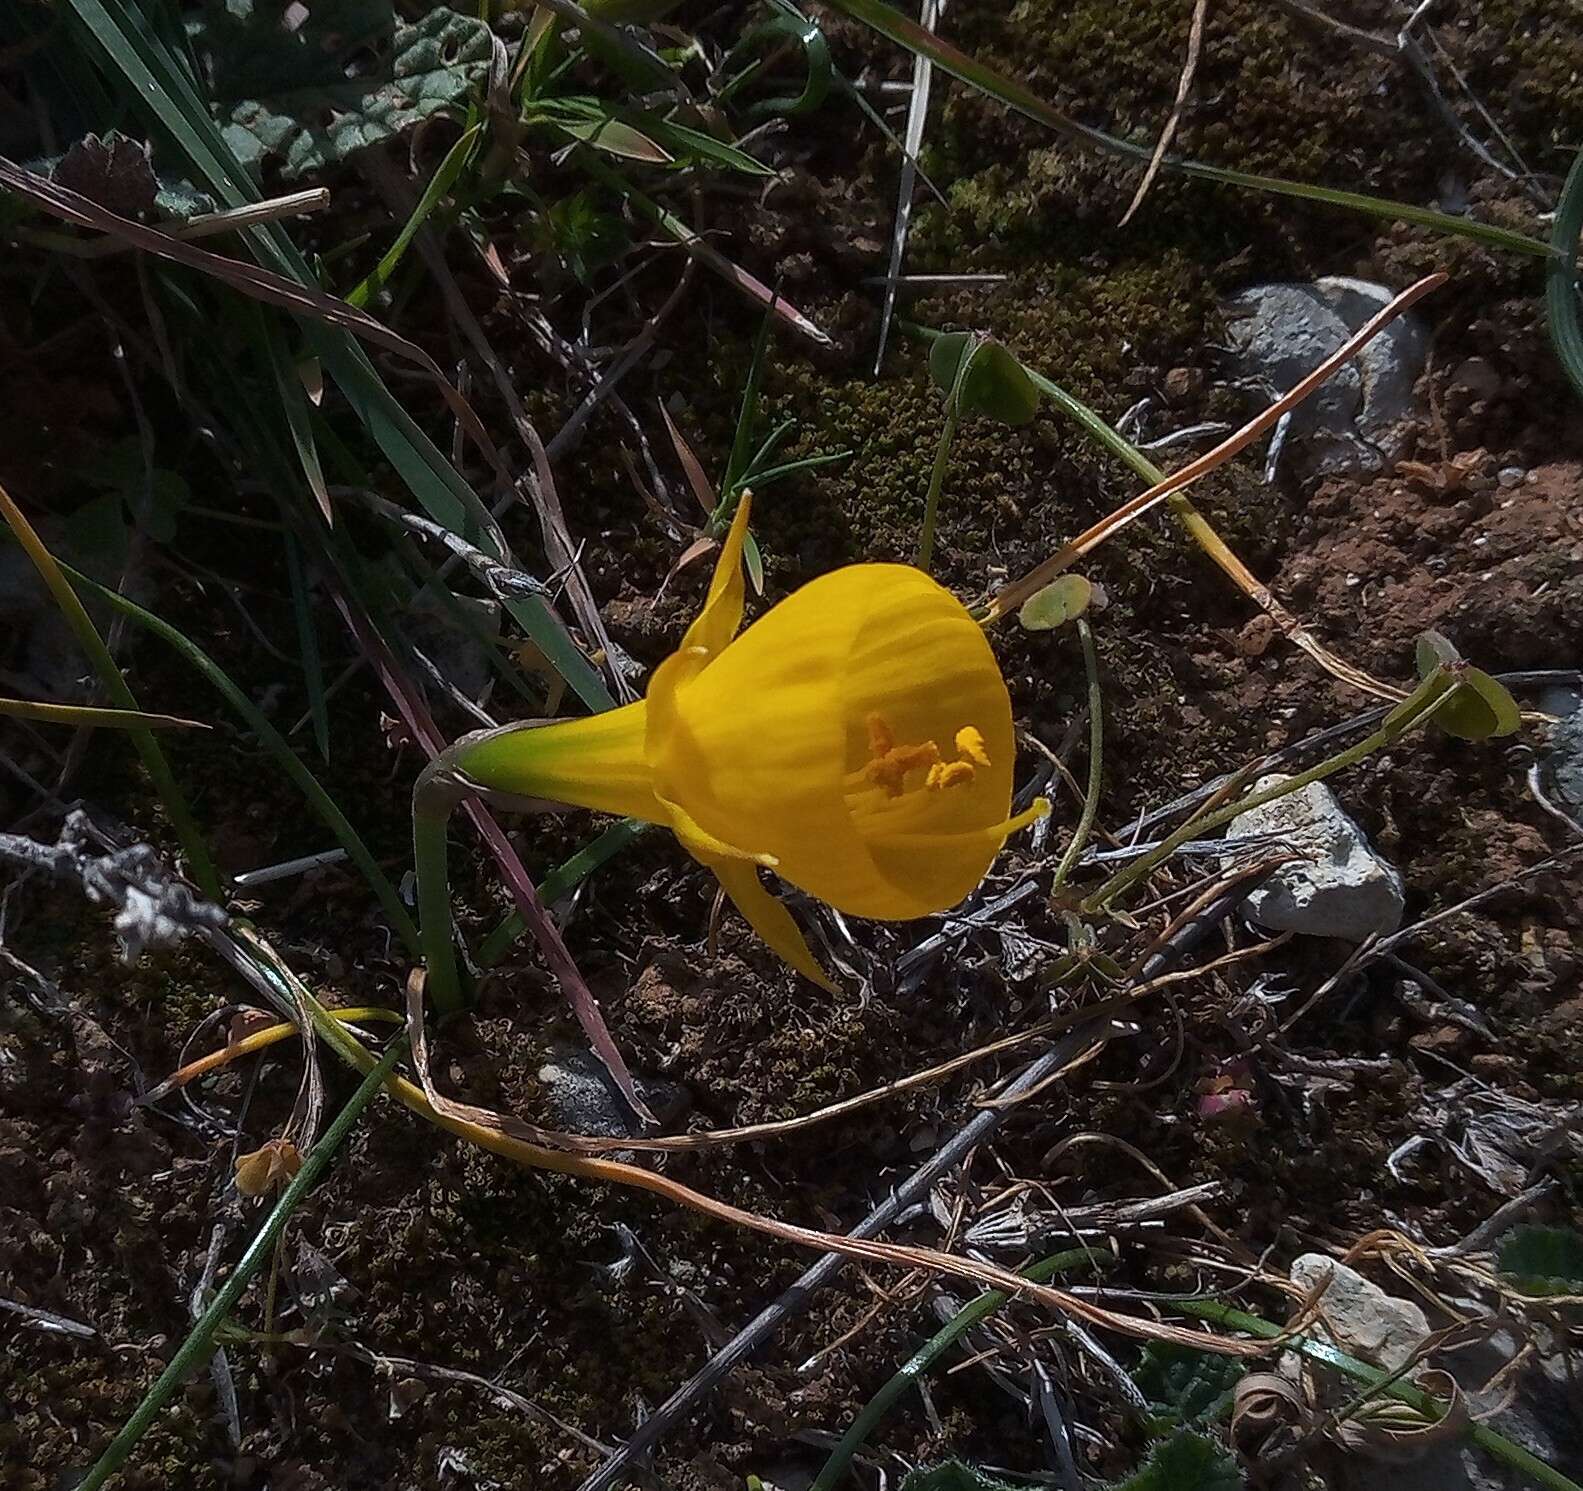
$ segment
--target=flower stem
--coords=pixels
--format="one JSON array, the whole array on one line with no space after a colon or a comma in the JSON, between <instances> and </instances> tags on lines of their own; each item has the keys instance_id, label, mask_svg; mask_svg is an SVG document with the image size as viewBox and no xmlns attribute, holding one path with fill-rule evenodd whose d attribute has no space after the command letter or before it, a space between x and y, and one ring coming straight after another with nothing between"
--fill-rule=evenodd
<instances>
[{"instance_id":1,"label":"flower stem","mask_svg":"<svg viewBox=\"0 0 1583 1491\"><path fill-rule=\"evenodd\" d=\"M928 487L915 561L917 567L927 572L931 567L938 511L949 454L961 416L961 396L971 364L983 340L975 337L963 348L946 401L944 420Z\"/></svg>"},{"instance_id":2,"label":"flower stem","mask_svg":"<svg viewBox=\"0 0 1583 1491\"><path fill-rule=\"evenodd\" d=\"M938 509L949 452L960 417L954 394L947 404L944 421L929 482L915 560L916 566L928 572L931 568Z\"/></svg>"},{"instance_id":3,"label":"flower stem","mask_svg":"<svg viewBox=\"0 0 1583 1491\"><path fill-rule=\"evenodd\" d=\"M419 931L426 971L425 992L441 1015L456 1013L464 1006L464 995L452 924L449 887L447 827L458 798L449 751L433 759L418 777L413 796L413 837Z\"/></svg>"},{"instance_id":4,"label":"flower stem","mask_svg":"<svg viewBox=\"0 0 1583 1491\"><path fill-rule=\"evenodd\" d=\"M1091 629L1086 619L1079 617L1076 623L1083 650L1088 683L1089 733L1089 756L1086 791L1079 822L1052 878L1051 893L1060 889L1075 866L1088 840L1097 814L1102 782L1103 750L1103 698L1099 675L1097 654Z\"/></svg>"}]
</instances>

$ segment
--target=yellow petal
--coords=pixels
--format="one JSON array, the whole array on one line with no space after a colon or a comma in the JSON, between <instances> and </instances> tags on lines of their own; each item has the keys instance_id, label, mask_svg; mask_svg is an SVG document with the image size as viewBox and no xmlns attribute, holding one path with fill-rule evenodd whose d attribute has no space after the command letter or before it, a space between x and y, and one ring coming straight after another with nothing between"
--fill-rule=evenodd
<instances>
[{"instance_id":1,"label":"yellow petal","mask_svg":"<svg viewBox=\"0 0 1583 1491\"><path fill-rule=\"evenodd\" d=\"M839 993L839 988L822 969L800 930L785 907L760 884L755 866L741 861L721 861L711 866L728 895L758 936L792 967L828 992Z\"/></svg>"},{"instance_id":2,"label":"yellow petal","mask_svg":"<svg viewBox=\"0 0 1583 1491\"><path fill-rule=\"evenodd\" d=\"M701 646L711 654L719 654L735 635L741 624L745 605L745 584L743 572L742 555L751 509L751 492L744 492L739 501L730 530L724 542L703 608L684 636L681 651Z\"/></svg>"},{"instance_id":3,"label":"yellow petal","mask_svg":"<svg viewBox=\"0 0 1583 1491\"><path fill-rule=\"evenodd\" d=\"M661 796L659 800L670 815L670 827L686 849L697 858L712 867L716 859L748 862L770 868L774 867L778 862L773 854L746 849L723 840L708 832L680 804Z\"/></svg>"}]
</instances>

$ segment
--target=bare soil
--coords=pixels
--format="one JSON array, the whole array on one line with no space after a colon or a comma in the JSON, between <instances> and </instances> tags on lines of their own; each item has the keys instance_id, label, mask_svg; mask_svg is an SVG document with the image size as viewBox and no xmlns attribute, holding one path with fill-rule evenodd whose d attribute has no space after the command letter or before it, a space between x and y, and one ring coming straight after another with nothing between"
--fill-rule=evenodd
<instances>
[{"instance_id":1,"label":"bare soil","mask_svg":"<svg viewBox=\"0 0 1583 1491\"><path fill-rule=\"evenodd\" d=\"M1411 463L1377 476L1260 480L1255 454L1194 491L1231 546L1329 647L1382 677L1409 678L1416 634L1437 627L1486 670L1578 668L1583 657L1583 418L1543 339L1536 265L1427 233L1162 177L1133 230L1114 228L1136 181L951 86L923 161L951 202L923 210L910 267L1008 277L905 302L919 323L984 328L1110 417L1151 395L1150 435L1247 410L1226 379L1217 297L1256 280L1359 273L1398 286L1436 266L1454 278L1424 309L1434 340ZM573 1487L648 1412L807 1261L642 1195L509 1168L380 1103L291 1225L280 1274L277 1338L227 1341L236 1430L214 1376L193 1381L142 1442L120 1484L130 1488ZM1272 1265L1391 1226L1448 1245L1508 1199L1432 1147L1394 1175L1385 1163L1461 1078L1556 1111L1583 1100L1578 880L1545 874L1432 931L1298 1020L1273 1058L1258 990L1297 990L1282 1019L1335 969L1338 949L1294 942L1139 1007L1136 1031L1020 1113L970 1169L971 1200L1018 1176L1067 1205L1216 1181L1215 1222ZM262 1213L228 1188L236 1157L279 1128L297 1083L291 1048L151 1110L134 1096L175 1069L201 1020L251 996L228 970L192 947L121 966L103 913L36 877L5 890L3 945L55 984L52 997L0 967L0 1298L89 1328L0 1313L0 1485L54 1491L94 1459L180 1342L210 1249L222 1278ZM728 915L710 943L711 881L658 832L593 877L566 926L569 943L635 1070L685 1085L695 1128L794 1118L1036 1022L1047 995L1007 976L996 935L970 937L915 993L833 999L794 979ZM777 336L767 394L773 415L797 418L791 453L851 449L850 460L772 491L759 513L771 598L840 562L910 554L940 417L918 344L898 335L879 381L866 372L896 179L894 157L846 108L768 142L786 177L763 197L714 203L723 242L837 337L834 355ZM1095 556L1107 731L1102 824L1119 836L1138 813L1370 704L1299 655L1162 516ZM1490 219L1542 234L1536 204L1463 152L1404 76L1269 6L1215 3L1183 153L1416 200L1465 198ZM653 1482L690 1491L740 1487L751 1472L790 1486L935 1323L920 1284L852 1271L663 1444ZM1414 737L1342 778L1340 797L1405 877L1412 920L1516 875L1568 841L1524 785L1545 729L1532 723L1514 740L1481 745ZM1020 571L1135 490L1132 479L1047 408L1026 430L966 426L947 482L939 571L964 595ZM965 1118L1008 1059L773 1142L666 1159L687 1184L794 1222L845 1229ZM1085 118L1149 140L1171 105L1189 6L1031 1L951 12L951 33ZM1548 193L1583 132L1583 57L1564 0L1505 0L1449 17L1436 33ZM674 646L703 585L700 565L654 599L677 551L633 489L612 423L583 444L560 474L568 516L612 637L648 665ZM407 968L354 874L330 868L237 902L327 1002L398 1005ZM576 1029L526 943L482 986L476 1011L440 1039L436 1075L463 1100L542 1117L544 1055ZM757 318L707 281L624 392L661 451L660 397L713 471L720 469ZM326 836L252 742L226 727L171 740L172 761L228 869L323 849ZM87 334L31 361L27 388L47 391L0 449L8 489L71 506L62 441L104 445L135 427L123 390ZM886 1421L873 1452L1045 1471L1049 1443L982 1370L936 1376L930 1417L913 1394ZM364 676L336 695L325 782L396 876L404 869L415 752L379 732L385 702ZM997 639L1022 728L1061 749L1084 695L1075 641L1006 631ZM167 566L153 580L159 610L207 645L257 698L282 676L221 587ZM293 636L285 578L222 525L193 522L181 557L224 573L266 637ZM93 738L67 792L168 850L173 839L124 741ZM1070 1343L1048 1343L1072 1375L1082 1470L1110 1478L1133 1466L1143 1437ZM533 416L552 431L582 394L543 363L511 305L468 270L459 276L497 348L529 374ZM218 720L218 706L174 657L143 641L130 662L146 705ZM475 844L457 832L452 866L464 928L476 937L506 909ZM556 866L595 826L579 816L516 825L531 870ZM1129 1246L1114 1275L1130 1288L1195 1288L1185 1264ZM1576 1221L1582 1173L1565 1153L1531 1160L1557 1184L1541 1218ZM1205 1121L1198 1100L1229 1073L1255 1095L1244 1122ZM402 330L450 357L439 306L416 306ZM929 934L924 926L858 932L880 962ZM850 75L877 49L833 17L828 30ZM9 827L36 803L10 776L0 779L0 818ZM532 1415L434 1367L496 1381L544 1410ZM1568 1473L1580 1474L1579 1415L1552 1425ZM1348 19L1384 30L1401 19L1384 1L1350 6ZM1060 944L1062 922L1040 903L1022 929ZM267 498L213 493L214 504L267 518ZM262 1332L265 1302L255 1288L238 1323ZM625 1266L623 1228L659 1266ZM484 387L477 403L493 429L510 423ZM938 1244L938 1225L915 1218L906 1234ZM352 1087L327 1060L331 1103ZM1078 807L1061 797L1057 849Z\"/></svg>"}]
</instances>

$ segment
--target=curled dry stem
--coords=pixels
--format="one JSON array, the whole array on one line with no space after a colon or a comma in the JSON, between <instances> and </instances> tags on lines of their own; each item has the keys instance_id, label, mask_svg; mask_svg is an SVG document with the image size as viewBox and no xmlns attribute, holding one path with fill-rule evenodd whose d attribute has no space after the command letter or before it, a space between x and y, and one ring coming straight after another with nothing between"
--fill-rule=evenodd
<instances>
[{"instance_id":1,"label":"curled dry stem","mask_svg":"<svg viewBox=\"0 0 1583 1491\"><path fill-rule=\"evenodd\" d=\"M520 1165L644 1191L712 1218L800 1247L895 1267L958 1278L1005 1291L1073 1319L1134 1337L1242 1356L1264 1355L1269 1348L1258 1342L1228 1340L1178 1326L1120 1314L1056 1288L1036 1284L1011 1271L977 1259L946 1254L933 1249L834 1234L791 1224L741 1208L694 1190L666 1176L617 1160L569 1153L517 1137L501 1128L473 1122L462 1104L437 1108L422 1087L393 1073L384 1080L388 1093L412 1112L457 1137ZM255 931L239 925L231 938L219 937L220 950L252 979L263 979L271 998L280 1001L296 979ZM346 1026L302 989L316 1030L343 1060L366 1076L380 1061Z\"/></svg>"}]
</instances>

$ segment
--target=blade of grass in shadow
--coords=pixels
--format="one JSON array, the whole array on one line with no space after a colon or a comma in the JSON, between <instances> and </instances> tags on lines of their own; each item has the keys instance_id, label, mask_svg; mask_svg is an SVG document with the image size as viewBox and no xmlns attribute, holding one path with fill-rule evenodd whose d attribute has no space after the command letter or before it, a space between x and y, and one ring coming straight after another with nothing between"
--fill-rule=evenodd
<instances>
[{"instance_id":1,"label":"blade of grass in shadow","mask_svg":"<svg viewBox=\"0 0 1583 1491\"><path fill-rule=\"evenodd\" d=\"M16 699L0 697L0 715L40 722L70 725L76 727L138 729L179 728L207 729L211 727L201 722L175 716L128 709L108 708Z\"/></svg>"},{"instance_id":2,"label":"blade of grass in shadow","mask_svg":"<svg viewBox=\"0 0 1583 1491\"><path fill-rule=\"evenodd\" d=\"M863 23L914 54L925 56L944 71L1069 139L1098 151L1132 160L1146 167L1152 151L1075 121L1025 87L924 29L883 0L828 0L832 7ZM1167 155L1163 166L1190 177L1319 203L1380 218L1411 223L1507 250L1547 258L1554 252L1551 245L1519 233L1394 200L1209 165Z\"/></svg>"},{"instance_id":3,"label":"blade of grass in shadow","mask_svg":"<svg viewBox=\"0 0 1583 1491\"><path fill-rule=\"evenodd\" d=\"M169 623L125 597L99 585L75 571L69 572L74 580L130 620L160 638L195 668L225 699L303 793L369 883L391 925L414 957L419 951L418 931L393 885L378 864L355 828L288 742L245 693L205 651Z\"/></svg>"},{"instance_id":4,"label":"blade of grass in shadow","mask_svg":"<svg viewBox=\"0 0 1583 1491\"><path fill-rule=\"evenodd\" d=\"M679 217L637 189L619 172L598 159L585 149L579 152L579 164L603 184L626 199L640 214L653 222L702 264L751 299L770 310L786 324L821 347L830 348L833 344L829 336L795 307L724 255Z\"/></svg>"},{"instance_id":5,"label":"blade of grass in shadow","mask_svg":"<svg viewBox=\"0 0 1583 1491\"><path fill-rule=\"evenodd\" d=\"M79 1483L76 1491L100 1491L118 1470L182 1385L207 1362L215 1347L215 1337L262 1266L270 1259L289 1219L325 1173L366 1108L391 1075L407 1044L405 1032L395 1037L318 1142L313 1145L296 1176L290 1182L228 1277L124 1426Z\"/></svg>"},{"instance_id":6,"label":"blade of grass in shadow","mask_svg":"<svg viewBox=\"0 0 1583 1491\"><path fill-rule=\"evenodd\" d=\"M64 0L63 9L94 54L129 84L132 92L186 153L203 184L230 207L258 201L258 190L227 144L182 65L155 38L138 12L116 0ZM378 447L419 503L432 517L502 558L505 547L484 503L391 394L366 353L345 330L311 322L306 325L307 340ZM602 684L547 604L524 601L507 606L541 651L591 709L609 707ZM251 225L242 235L263 267L295 283L301 298L325 300L307 263L278 223ZM342 307L344 312L361 316L353 307Z\"/></svg>"},{"instance_id":7,"label":"blade of grass in shadow","mask_svg":"<svg viewBox=\"0 0 1583 1491\"><path fill-rule=\"evenodd\" d=\"M0 485L0 513L39 574L82 647L106 691L119 708L136 711L139 707L117 664L65 573L4 487ZM221 900L222 889L206 845L160 746L148 728L132 726L129 731L138 754L171 820L171 824L184 850L195 882L209 900Z\"/></svg>"},{"instance_id":8,"label":"blade of grass in shadow","mask_svg":"<svg viewBox=\"0 0 1583 1491\"><path fill-rule=\"evenodd\" d=\"M835 1491L855 1455L878 1427L887 1411L910 1389L916 1387L932 1366L953 1344L1008 1303L1011 1297L1005 1290L988 1290L956 1312L867 1402L830 1455L808 1491ZM1089 1248L1077 1248L1051 1255L1020 1271L1024 1277L1039 1284L1077 1268L1091 1267L1106 1260L1106 1256Z\"/></svg>"},{"instance_id":9,"label":"blade of grass in shadow","mask_svg":"<svg viewBox=\"0 0 1583 1491\"><path fill-rule=\"evenodd\" d=\"M366 308L371 300L378 295L400 264L417 233L442 198L454 184L467 164L483 125L473 125L461 135L442 160L393 244L372 271L344 297L347 303L358 308Z\"/></svg>"},{"instance_id":10,"label":"blade of grass in shadow","mask_svg":"<svg viewBox=\"0 0 1583 1491\"><path fill-rule=\"evenodd\" d=\"M345 301L362 311L383 289L402 261L421 227L466 168L484 125L473 125L465 130L434 171L416 205L382 259L345 294Z\"/></svg>"},{"instance_id":11,"label":"blade of grass in shadow","mask_svg":"<svg viewBox=\"0 0 1583 1491\"><path fill-rule=\"evenodd\" d=\"M1583 397L1583 330L1580 326L1577 258L1580 236L1583 232L1583 148L1580 148L1567 177L1556 208L1551 244L1556 256L1547 267L1546 314L1549 332L1556 353L1574 389Z\"/></svg>"},{"instance_id":12,"label":"blade of grass in shadow","mask_svg":"<svg viewBox=\"0 0 1583 1491\"><path fill-rule=\"evenodd\" d=\"M320 758L328 764L330 758L328 713L321 654L297 535L288 530L285 535L287 567L310 717Z\"/></svg>"}]
</instances>

